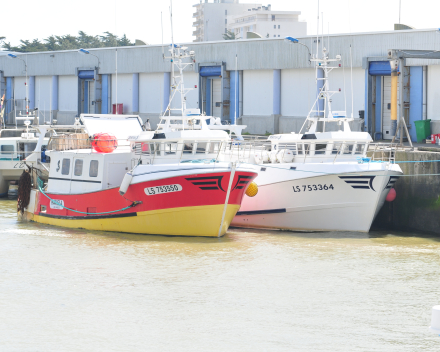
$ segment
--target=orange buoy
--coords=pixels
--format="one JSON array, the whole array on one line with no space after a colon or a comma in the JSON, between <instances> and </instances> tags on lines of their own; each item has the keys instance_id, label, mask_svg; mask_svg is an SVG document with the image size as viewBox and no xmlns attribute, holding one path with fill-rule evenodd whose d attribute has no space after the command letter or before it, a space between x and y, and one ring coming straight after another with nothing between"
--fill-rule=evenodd
<instances>
[{"instance_id":1,"label":"orange buoy","mask_svg":"<svg viewBox=\"0 0 440 352\"><path fill-rule=\"evenodd\" d=\"M387 196L386 195L386 200L387 202L391 202L395 200L396 196L396 192L394 188L391 188Z\"/></svg>"},{"instance_id":2,"label":"orange buoy","mask_svg":"<svg viewBox=\"0 0 440 352\"><path fill-rule=\"evenodd\" d=\"M93 136L92 143L92 145L93 149L97 152L104 153L110 153L112 152L117 148L118 144L116 137L107 133L98 133Z\"/></svg>"},{"instance_id":3,"label":"orange buoy","mask_svg":"<svg viewBox=\"0 0 440 352\"><path fill-rule=\"evenodd\" d=\"M246 190L245 194L250 197L254 197L258 192L258 187L256 183L254 182L251 182Z\"/></svg>"}]
</instances>

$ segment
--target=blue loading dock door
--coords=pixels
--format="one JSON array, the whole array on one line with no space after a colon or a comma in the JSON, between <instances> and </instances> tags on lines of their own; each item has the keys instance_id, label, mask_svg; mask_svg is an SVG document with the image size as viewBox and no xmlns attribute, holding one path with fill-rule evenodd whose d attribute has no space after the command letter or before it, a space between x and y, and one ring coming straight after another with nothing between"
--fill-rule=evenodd
<instances>
[{"instance_id":1,"label":"blue loading dock door","mask_svg":"<svg viewBox=\"0 0 440 352\"><path fill-rule=\"evenodd\" d=\"M202 66L200 69L200 76L205 77L220 77L221 75L221 66Z\"/></svg>"}]
</instances>

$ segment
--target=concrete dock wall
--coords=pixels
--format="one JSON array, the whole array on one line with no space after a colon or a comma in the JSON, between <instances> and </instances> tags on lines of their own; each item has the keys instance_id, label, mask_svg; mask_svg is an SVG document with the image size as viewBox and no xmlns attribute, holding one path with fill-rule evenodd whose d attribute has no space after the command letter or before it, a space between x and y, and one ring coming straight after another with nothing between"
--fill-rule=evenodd
<instances>
[{"instance_id":1,"label":"concrete dock wall","mask_svg":"<svg viewBox=\"0 0 440 352\"><path fill-rule=\"evenodd\" d=\"M396 161L404 161L398 163L406 176L399 178L395 185L397 196L394 202L386 203L381 210L373 224L373 228L384 228L408 231L425 231L440 234L440 162L435 160L440 160L440 149L432 148L432 151L397 152L396 157Z\"/></svg>"}]
</instances>

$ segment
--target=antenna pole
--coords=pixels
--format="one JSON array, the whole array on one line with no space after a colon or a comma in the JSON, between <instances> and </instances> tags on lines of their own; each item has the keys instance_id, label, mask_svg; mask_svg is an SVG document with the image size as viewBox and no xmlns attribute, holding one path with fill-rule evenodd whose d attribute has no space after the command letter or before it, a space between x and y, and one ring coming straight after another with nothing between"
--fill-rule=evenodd
<instances>
[{"instance_id":1,"label":"antenna pole","mask_svg":"<svg viewBox=\"0 0 440 352\"><path fill-rule=\"evenodd\" d=\"M236 61L235 80L235 93L234 101L235 99L234 114L234 125L236 125L237 115L237 98L239 98L238 90L238 57L236 53Z\"/></svg>"},{"instance_id":2,"label":"antenna pole","mask_svg":"<svg viewBox=\"0 0 440 352\"><path fill-rule=\"evenodd\" d=\"M29 103L28 84L28 80L27 63L27 54L26 56L25 68L26 74L26 84L25 82L26 88L26 114L28 117L29 113Z\"/></svg>"},{"instance_id":3,"label":"antenna pole","mask_svg":"<svg viewBox=\"0 0 440 352\"><path fill-rule=\"evenodd\" d=\"M401 24L401 0L399 0L399 24Z\"/></svg>"},{"instance_id":4,"label":"antenna pole","mask_svg":"<svg viewBox=\"0 0 440 352\"><path fill-rule=\"evenodd\" d=\"M117 49L116 47L115 54L115 92L116 114L118 114L118 96L117 94L118 90L117 73L117 68L118 64L117 61L118 57L117 53Z\"/></svg>"},{"instance_id":5,"label":"antenna pole","mask_svg":"<svg viewBox=\"0 0 440 352\"><path fill-rule=\"evenodd\" d=\"M330 53L330 46L329 31L329 21L328 23L328 53Z\"/></svg>"},{"instance_id":6,"label":"antenna pole","mask_svg":"<svg viewBox=\"0 0 440 352\"><path fill-rule=\"evenodd\" d=\"M344 104L345 116L348 116L346 115L347 113L347 104L346 89L346 85L345 70L345 66L343 60L341 60L342 62L343 73L344 85Z\"/></svg>"},{"instance_id":7,"label":"antenna pole","mask_svg":"<svg viewBox=\"0 0 440 352\"><path fill-rule=\"evenodd\" d=\"M354 118L354 101L353 84L353 70L352 53L352 47L350 44L350 56L351 74L351 92L352 102L351 106L352 110L351 114L351 118Z\"/></svg>"},{"instance_id":8,"label":"antenna pole","mask_svg":"<svg viewBox=\"0 0 440 352\"><path fill-rule=\"evenodd\" d=\"M318 57L319 49L319 17L320 19L319 14L319 0L318 1L318 8L317 23L317 27L316 44L316 54Z\"/></svg>"},{"instance_id":9,"label":"antenna pole","mask_svg":"<svg viewBox=\"0 0 440 352\"><path fill-rule=\"evenodd\" d=\"M324 19L323 12L321 12L322 20L321 18L322 24L321 28L322 36L322 49L324 46Z\"/></svg>"},{"instance_id":10,"label":"antenna pole","mask_svg":"<svg viewBox=\"0 0 440 352\"><path fill-rule=\"evenodd\" d=\"M162 14L162 10L161 13L161 27L162 43L162 55L164 60L164 55L165 57L164 53L163 38L163 23Z\"/></svg>"},{"instance_id":11,"label":"antenna pole","mask_svg":"<svg viewBox=\"0 0 440 352\"><path fill-rule=\"evenodd\" d=\"M170 12L171 28L171 37L173 48L174 51L174 47L173 30L173 26L172 9L172 0L170 0Z\"/></svg>"}]
</instances>

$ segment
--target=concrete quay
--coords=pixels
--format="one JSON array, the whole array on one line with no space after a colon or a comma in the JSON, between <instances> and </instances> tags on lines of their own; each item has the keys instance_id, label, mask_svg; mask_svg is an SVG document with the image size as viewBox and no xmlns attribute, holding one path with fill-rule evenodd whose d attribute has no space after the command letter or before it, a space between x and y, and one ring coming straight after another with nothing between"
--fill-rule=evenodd
<instances>
[{"instance_id":1,"label":"concrete quay","mask_svg":"<svg viewBox=\"0 0 440 352\"><path fill-rule=\"evenodd\" d=\"M414 151L397 151L395 159L397 164L399 164L405 176L399 178L394 187L397 194L396 199L392 202L384 205L373 224L373 229L384 229L410 231L420 231L440 234L440 146L428 144L417 144Z\"/></svg>"}]
</instances>

